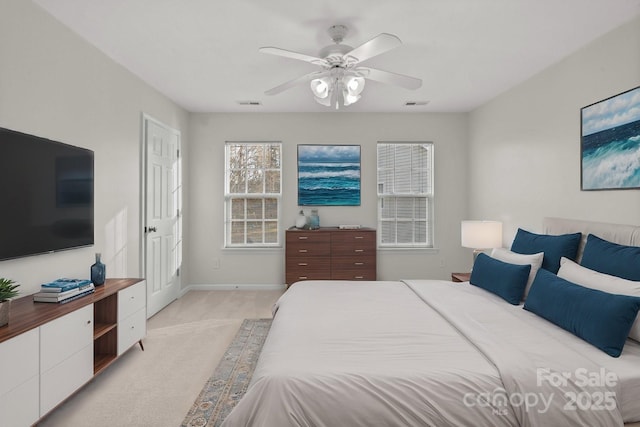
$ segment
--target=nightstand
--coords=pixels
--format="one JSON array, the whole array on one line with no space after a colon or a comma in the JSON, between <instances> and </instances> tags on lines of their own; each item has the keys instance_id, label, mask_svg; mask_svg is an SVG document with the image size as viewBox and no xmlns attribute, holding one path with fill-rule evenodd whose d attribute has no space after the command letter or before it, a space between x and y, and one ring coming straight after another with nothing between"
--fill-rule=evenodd
<instances>
[{"instance_id":1,"label":"nightstand","mask_svg":"<svg viewBox=\"0 0 640 427\"><path fill-rule=\"evenodd\" d=\"M454 282L466 282L470 280L471 273L452 273L451 276L451 280Z\"/></svg>"}]
</instances>

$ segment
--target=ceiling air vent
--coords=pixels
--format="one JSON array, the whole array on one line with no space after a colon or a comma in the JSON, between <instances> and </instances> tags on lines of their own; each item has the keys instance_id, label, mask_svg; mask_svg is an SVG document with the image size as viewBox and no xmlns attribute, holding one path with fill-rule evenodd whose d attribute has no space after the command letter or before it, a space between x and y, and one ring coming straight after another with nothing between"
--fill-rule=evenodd
<instances>
[{"instance_id":1,"label":"ceiling air vent","mask_svg":"<svg viewBox=\"0 0 640 427\"><path fill-rule=\"evenodd\" d=\"M424 106L428 104L430 102L428 101L408 101L403 105L411 107L416 106Z\"/></svg>"},{"instance_id":2,"label":"ceiling air vent","mask_svg":"<svg viewBox=\"0 0 640 427\"><path fill-rule=\"evenodd\" d=\"M262 105L261 102L257 101L237 101L239 105L250 106L260 106Z\"/></svg>"}]
</instances>

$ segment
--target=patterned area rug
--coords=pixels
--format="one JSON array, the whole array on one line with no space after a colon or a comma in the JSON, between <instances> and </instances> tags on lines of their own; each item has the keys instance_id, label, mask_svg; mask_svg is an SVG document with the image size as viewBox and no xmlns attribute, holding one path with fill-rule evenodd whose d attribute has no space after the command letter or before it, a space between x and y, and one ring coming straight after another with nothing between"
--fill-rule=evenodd
<instances>
[{"instance_id":1,"label":"patterned area rug","mask_svg":"<svg viewBox=\"0 0 640 427\"><path fill-rule=\"evenodd\" d=\"M226 417L245 393L254 371L261 350L271 325L271 319L244 319L239 331L233 340L213 374L206 384L182 423L182 427L220 426Z\"/></svg>"}]
</instances>

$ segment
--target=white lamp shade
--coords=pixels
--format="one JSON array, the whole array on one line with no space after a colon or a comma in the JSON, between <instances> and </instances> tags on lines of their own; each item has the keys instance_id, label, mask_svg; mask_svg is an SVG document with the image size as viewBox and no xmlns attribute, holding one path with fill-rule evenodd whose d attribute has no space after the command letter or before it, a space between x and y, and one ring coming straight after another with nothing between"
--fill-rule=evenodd
<instances>
[{"instance_id":1,"label":"white lamp shade","mask_svg":"<svg viewBox=\"0 0 640 427\"><path fill-rule=\"evenodd\" d=\"M485 249L502 247L502 223L498 221L462 221L461 226L461 246L476 249Z\"/></svg>"}]
</instances>

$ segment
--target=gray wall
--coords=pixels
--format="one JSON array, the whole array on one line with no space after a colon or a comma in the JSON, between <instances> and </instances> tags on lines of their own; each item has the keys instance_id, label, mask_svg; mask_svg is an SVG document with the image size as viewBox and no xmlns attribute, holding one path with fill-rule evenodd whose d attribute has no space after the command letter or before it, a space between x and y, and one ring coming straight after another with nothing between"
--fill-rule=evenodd
<instances>
[{"instance_id":1,"label":"gray wall","mask_svg":"<svg viewBox=\"0 0 640 427\"><path fill-rule=\"evenodd\" d=\"M94 252L102 252L108 277L140 277L140 179L141 149L140 140L141 116L143 112L183 132L183 142L188 139L186 134L188 119L186 112L73 33L29 0L3 0L0 5L0 126L95 150L95 247L0 262L0 277L8 277L22 283L22 295L37 291L41 282L61 277L89 277L89 266L94 262Z\"/></svg>"},{"instance_id":2,"label":"gray wall","mask_svg":"<svg viewBox=\"0 0 640 427\"><path fill-rule=\"evenodd\" d=\"M362 145L363 204L359 207L319 209L323 226L351 222L376 227L375 144L381 140L425 140L435 142L436 216L435 251L380 251L378 276L382 279L415 278L448 278L450 271L469 269L470 251L459 246L459 226L461 219L499 219L505 221L505 245L509 245L517 226L538 230L543 216L551 215L636 224L640 215L639 191L579 192L579 108L640 84L640 22L637 18L469 114L189 114L108 58L29 1L4 0L0 7L0 125L95 150L96 158L96 247L0 262L0 275L23 282L23 293L35 292L40 282L63 276L86 277L95 252L102 252L111 276L140 276L140 125L142 112L182 131L185 196L184 216L185 234L183 284L281 284L284 279L284 251L235 251L223 249L223 194L224 142L228 140L280 140L284 145L283 200L283 226L292 225L298 210L296 196L296 145L302 143L358 144Z\"/></svg>"},{"instance_id":3,"label":"gray wall","mask_svg":"<svg viewBox=\"0 0 640 427\"><path fill-rule=\"evenodd\" d=\"M376 158L376 142L381 141L433 141L435 145L435 243L437 251L380 251L378 255L378 277L385 280L407 278L448 278L452 270L464 268L471 254L460 248L459 225L467 211L466 169L467 114L380 114L322 113L318 114L192 114L189 128L191 161L189 165L191 200L189 223L193 232L189 237L189 266L191 283L196 285L217 284L284 284L284 250L244 250L224 249L224 141L281 141L283 145L283 182L282 213L284 229L292 225L299 210L297 203L297 144L361 144L362 162L362 184L361 207L319 207L320 225L359 224L371 227L377 227Z\"/></svg>"},{"instance_id":4,"label":"gray wall","mask_svg":"<svg viewBox=\"0 0 640 427\"><path fill-rule=\"evenodd\" d=\"M504 220L504 244L509 246L518 227L540 232L543 216L554 216L631 224L640 224L640 190L580 192L580 108L640 85L640 19L636 19L601 38L471 113L469 127L470 140L469 147L470 168L469 179L470 216L480 219Z\"/></svg>"}]
</instances>

